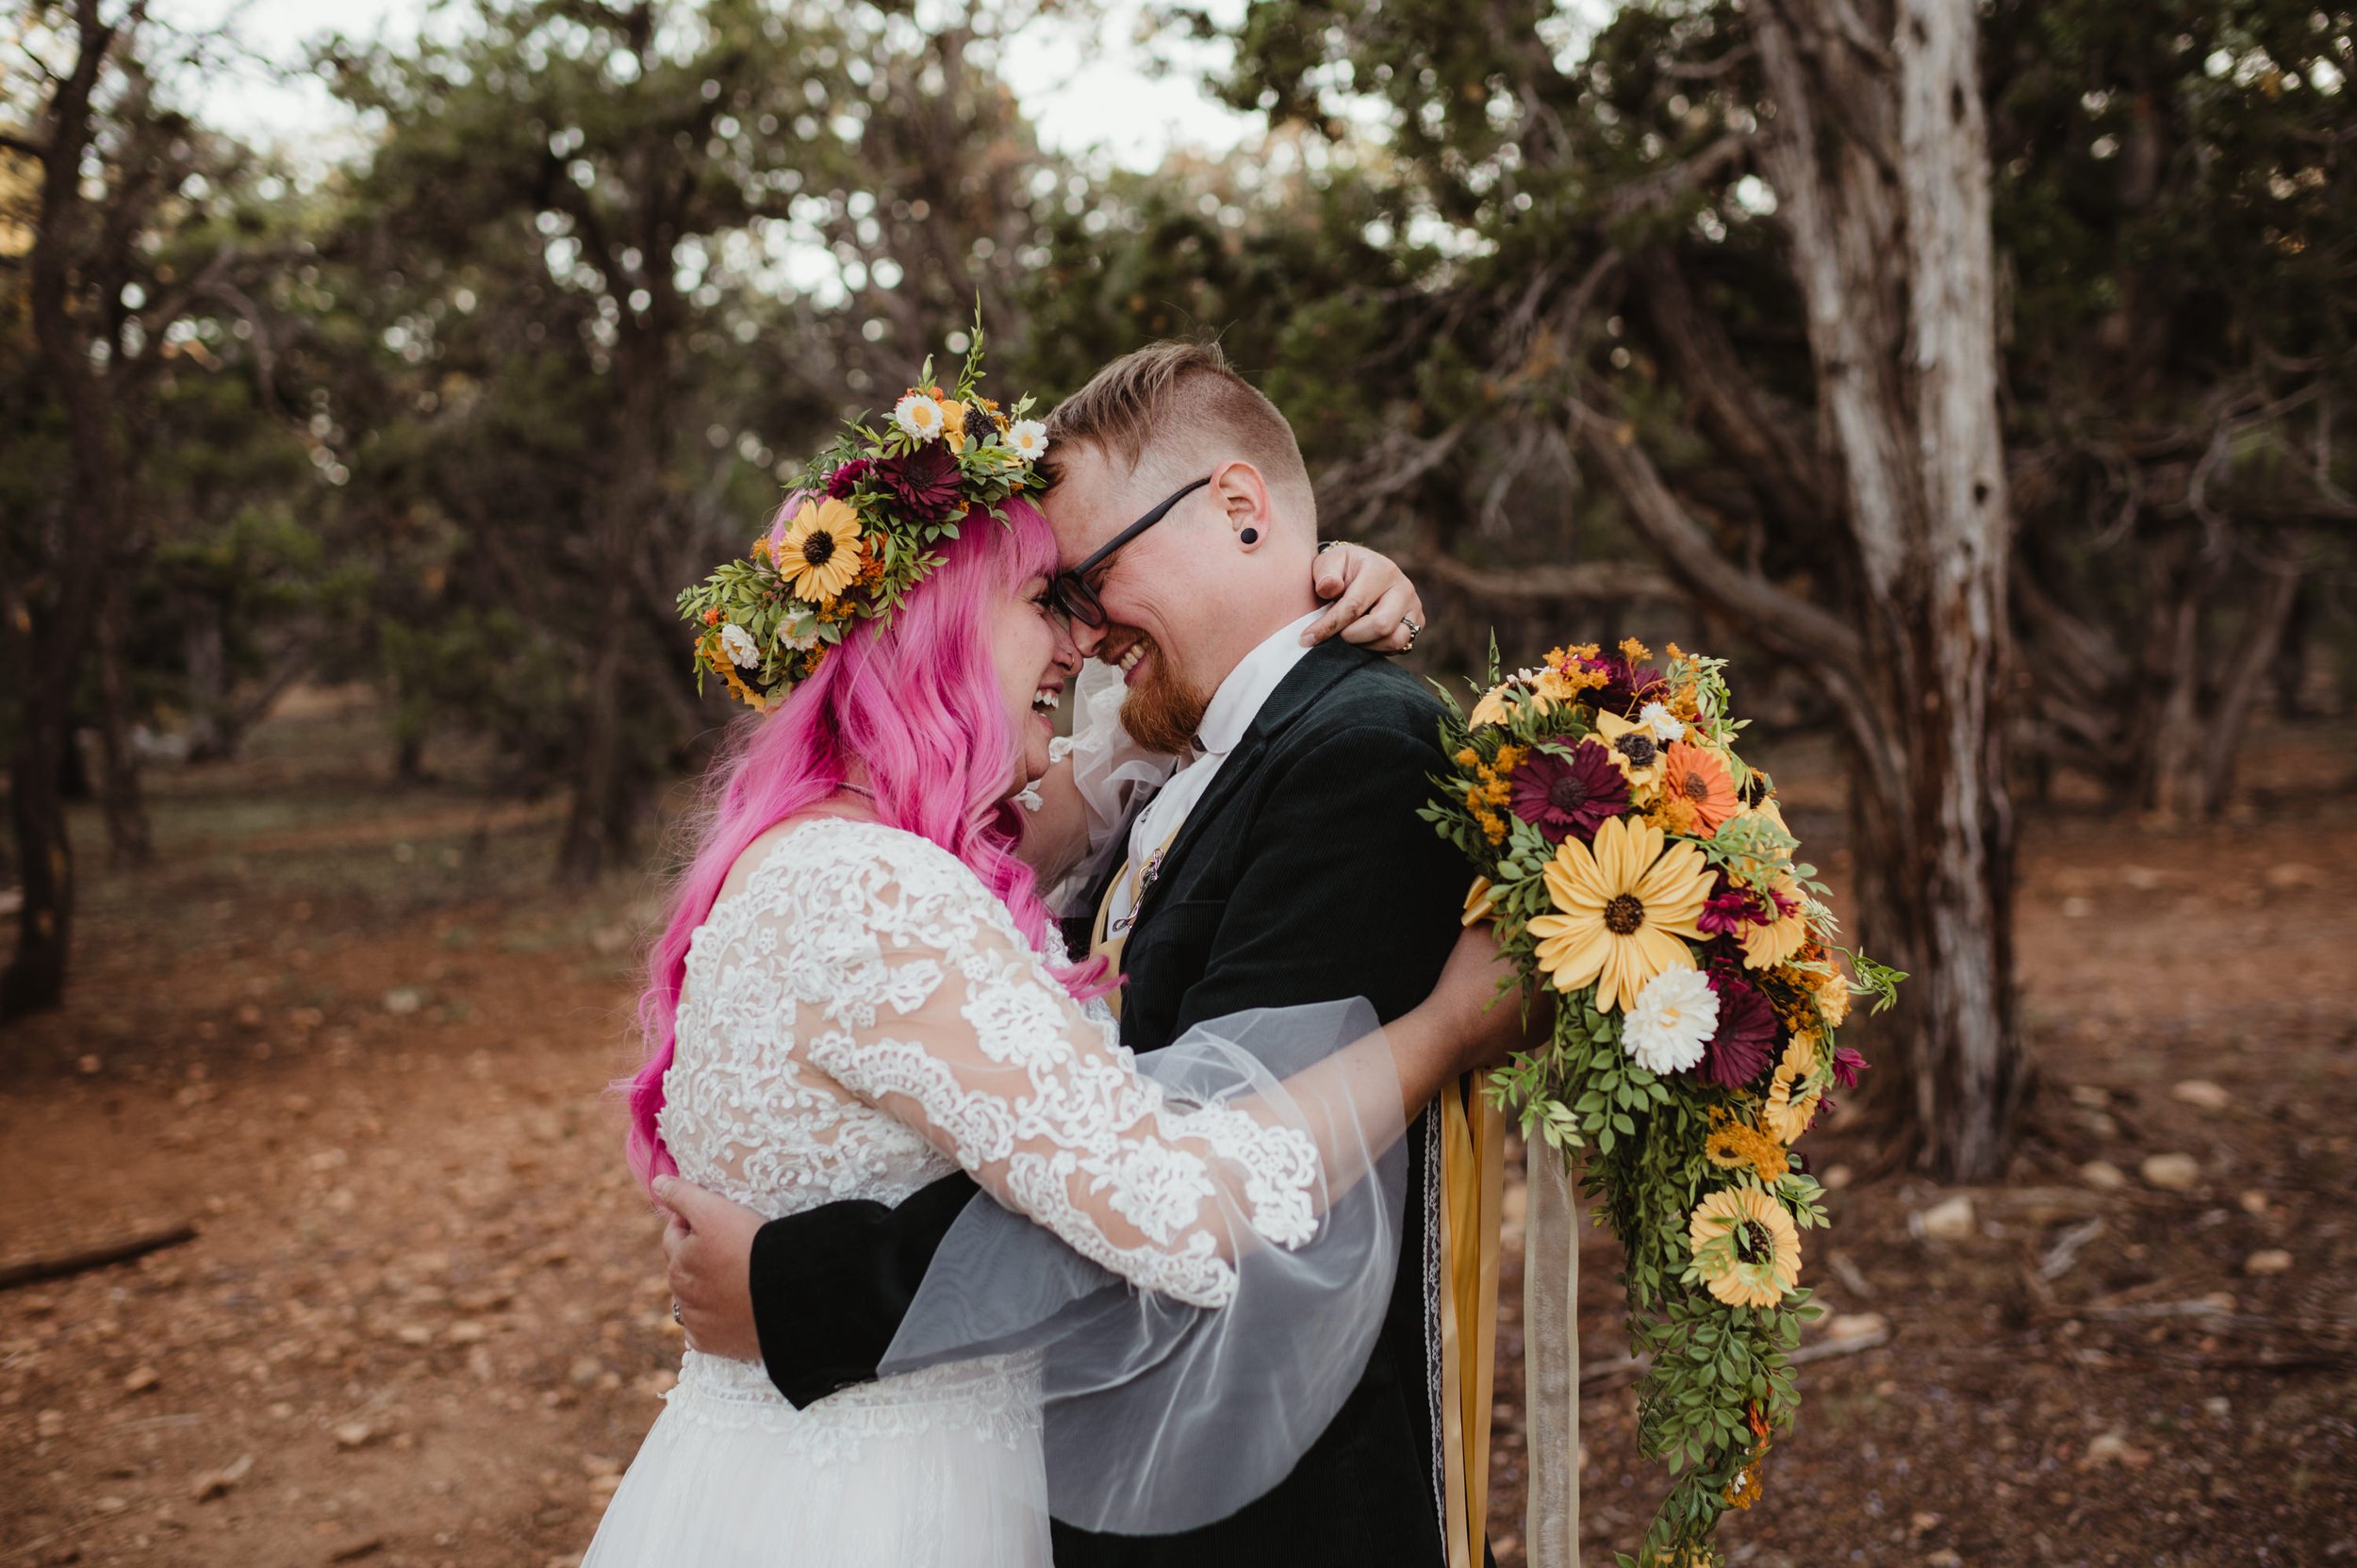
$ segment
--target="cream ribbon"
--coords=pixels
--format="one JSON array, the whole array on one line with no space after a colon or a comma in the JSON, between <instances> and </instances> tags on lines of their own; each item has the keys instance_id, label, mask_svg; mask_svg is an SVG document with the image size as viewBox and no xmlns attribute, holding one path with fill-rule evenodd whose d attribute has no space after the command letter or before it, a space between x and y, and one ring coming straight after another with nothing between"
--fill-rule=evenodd
<instances>
[{"instance_id":1,"label":"cream ribbon","mask_svg":"<svg viewBox=\"0 0 2357 1568\"><path fill-rule=\"evenodd\" d=\"M1526 1148L1524 1304L1527 1496L1525 1536L1528 1568L1579 1568L1579 1398L1577 1323L1578 1210L1575 1192L1561 1158L1541 1142Z\"/></svg>"}]
</instances>

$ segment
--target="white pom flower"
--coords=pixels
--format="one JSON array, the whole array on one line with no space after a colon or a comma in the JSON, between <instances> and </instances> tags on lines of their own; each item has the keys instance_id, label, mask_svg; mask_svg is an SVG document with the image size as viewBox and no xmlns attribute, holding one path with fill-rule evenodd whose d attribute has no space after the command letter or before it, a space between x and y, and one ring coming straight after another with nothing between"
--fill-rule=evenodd
<instances>
[{"instance_id":1,"label":"white pom flower","mask_svg":"<svg viewBox=\"0 0 2357 1568\"><path fill-rule=\"evenodd\" d=\"M777 642L781 648L794 652L805 652L818 645L819 640L815 620L807 623L810 629L797 635L792 629L798 622L787 620L780 623L777 634Z\"/></svg>"},{"instance_id":2,"label":"white pom flower","mask_svg":"<svg viewBox=\"0 0 2357 1568\"><path fill-rule=\"evenodd\" d=\"M1690 1068L1700 1062L1718 1023L1719 999L1704 973L1692 968L1670 968L1648 982L1626 1013L1621 1036L1624 1048L1638 1063L1663 1077Z\"/></svg>"},{"instance_id":3,"label":"white pom flower","mask_svg":"<svg viewBox=\"0 0 2357 1568\"><path fill-rule=\"evenodd\" d=\"M719 645L734 665L745 669L757 667L761 661L761 653L751 635L742 627L733 622L722 625L719 634Z\"/></svg>"},{"instance_id":4,"label":"white pom flower","mask_svg":"<svg viewBox=\"0 0 2357 1568\"><path fill-rule=\"evenodd\" d=\"M904 433L921 442L940 437L946 426L946 415L941 404L936 399L919 392L911 392L898 401L893 411L893 421Z\"/></svg>"},{"instance_id":5,"label":"white pom flower","mask_svg":"<svg viewBox=\"0 0 2357 1568\"><path fill-rule=\"evenodd\" d=\"M1666 744L1682 739L1685 733L1685 725L1659 701L1649 701L1643 705L1638 718L1638 724L1649 728L1659 744Z\"/></svg>"},{"instance_id":6,"label":"white pom flower","mask_svg":"<svg viewBox=\"0 0 2357 1568\"><path fill-rule=\"evenodd\" d=\"M1027 463L1035 463L1046 454L1048 444L1044 422L1036 420L1021 420L1012 422L1004 437L1007 448Z\"/></svg>"}]
</instances>

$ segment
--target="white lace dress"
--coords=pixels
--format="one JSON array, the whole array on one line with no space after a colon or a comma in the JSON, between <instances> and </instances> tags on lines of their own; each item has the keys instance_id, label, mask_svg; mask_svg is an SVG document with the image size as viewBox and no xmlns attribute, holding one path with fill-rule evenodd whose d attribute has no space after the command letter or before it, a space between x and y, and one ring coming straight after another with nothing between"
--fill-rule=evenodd
<instances>
[{"instance_id":1,"label":"white lace dress","mask_svg":"<svg viewBox=\"0 0 2357 1568\"><path fill-rule=\"evenodd\" d=\"M759 866L714 909L691 943L659 1131L685 1179L776 1217L847 1197L896 1203L961 1165L1001 1203L1146 1292L1217 1308L1236 1292L1235 1230L1218 1230L1223 1207L1275 1249L1298 1246L1319 1228L1319 1148L1303 1129L1224 1104L1179 1104L1137 1071L1102 1004L1078 1005L1016 931L1007 910L961 862L926 839L871 823L817 817L755 847ZM798 1411L771 1384L762 1365L687 1351L666 1407L611 1502L585 1567L857 1564L919 1568L1032 1568L1048 1563L1036 1359L1023 1355L961 1362L847 1389Z\"/></svg>"}]
</instances>

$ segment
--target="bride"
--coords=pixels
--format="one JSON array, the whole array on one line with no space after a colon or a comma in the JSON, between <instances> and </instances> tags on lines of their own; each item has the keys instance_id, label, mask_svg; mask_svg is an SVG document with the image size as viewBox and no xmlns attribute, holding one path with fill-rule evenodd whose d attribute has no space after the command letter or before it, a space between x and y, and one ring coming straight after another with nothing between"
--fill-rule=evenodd
<instances>
[{"instance_id":1,"label":"bride","mask_svg":"<svg viewBox=\"0 0 2357 1568\"><path fill-rule=\"evenodd\" d=\"M700 630L699 662L766 715L736 730L709 779L709 803L641 1004L652 1055L631 1087L631 1159L642 1181L671 1172L774 1216L852 1197L895 1204L962 1165L999 1207L977 1204L943 1249L880 1378L796 1411L754 1362L685 1350L676 1388L602 1520L585 1568L766 1562L1032 1568L1048 1563L1047 1499L1089 1498L1096 1517L1123 1521L1123 1499L1156 1491L1155 1529L1180 1527L1194 1498L1225 1511L1282 1477L1359 1376L1396 1268L1400 1131L1444 1084L1522 1041L1486 933L1468 933L1429 1001L1378 1031L1364 1005L1263 1011L1211 1022L1144 1061L1118 1046L1102 965L1071 960L1021 857L1019 796L1048 773L1053 709L1081 663L1052 594L1057 544L1032 501L1039 428L974 396L971 359L952 399L920 386L881 437L858 432L818 463L752 551L681 601ZM1062 1401L1067 1441L1042 1440Z\"/></svg>"}]
</instances>

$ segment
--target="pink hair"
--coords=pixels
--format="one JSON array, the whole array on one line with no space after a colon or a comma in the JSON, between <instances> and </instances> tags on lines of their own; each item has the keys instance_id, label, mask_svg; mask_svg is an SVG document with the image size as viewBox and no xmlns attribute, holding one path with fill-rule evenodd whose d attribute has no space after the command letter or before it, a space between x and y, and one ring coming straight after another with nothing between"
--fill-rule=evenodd
<instances>
[{"instance_id":1,"label":"pink hair","mask_svg":"<svg viewBox=\"0 0 2357 1568\"><path fill-rule=\"evenodd\" d=\"M1048 917L1030 868L1014 856L1022 817L1003 798L1018 751L990 650L991 607L1031 577L1055 570L1056 545L1044 516L1027 501L1005 503L1005 527L977 512L939 551L943 561L905 600L888 622L858 620L814 673L770 714L742 718L707 772L690 862L675 888L668 927L653 948L638 1012L649 1058L635 1077L618 1085L628 1100L627 1157L642 1185L677 1168L657 1130L691 936L707 917L733 863L763 833L836 794L853 759L864 765L878 820L929 839L957 856L1011 909L1018 930L1038 946ZM1101 963L1063 967L1056 977L1078 998L1105 991ZM770 524L774 546L799 496L790 495Z\"/></svg>"}]
</instances>

